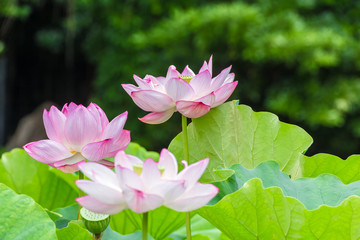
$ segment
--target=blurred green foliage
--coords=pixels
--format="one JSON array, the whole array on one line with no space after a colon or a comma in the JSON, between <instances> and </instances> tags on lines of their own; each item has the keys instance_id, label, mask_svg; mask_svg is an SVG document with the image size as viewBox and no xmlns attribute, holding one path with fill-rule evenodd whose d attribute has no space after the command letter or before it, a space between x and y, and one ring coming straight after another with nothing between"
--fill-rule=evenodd
<instances>
[{"instance_id":1,"label":"blurred green foliage","mask_svg":"<svg viewBox=\"0 0 360 240\"><path fill-rule=\"evenodd\" d=\"M0 55L4 52L5 48L5 46L3 42L1 40L0 43Z\"/></svg>"},{"instance_id":2,"label":"blurred green foliage","mask_svg":"<svg viewBox=\"0 0 360 240\"><path fill-rule=\"evenodd\" d=\"M133 74L143 77L147 74L156 75L165 75L169 65L174 64L181 70L188 64L196 72L210 55L214 54L214 74L218 73L224 68L231 65L239 84L232 98L249 105L257 111L264 110L276 113L285 121L300 125L313 135L318 145L311 147L343 156L359 150L360 124L360 44L360 1L344 0L279 0L275 1L261 0L224 1L186 0L175 1L155 0L128 0L124 1L106 0L101 1L79 0L75 2L56 0L64 4L75 3L74 18L64 19L63 27L74 31L87 57L96 67L96 77L92 100L98 103L111 118L126 110L130 111L126 127L132 131L132 139L149 149L158 149L167 146L168 142L180 131L180 119L177 113L165 124L155 126L144 124L136 119L146 114L136 106L121 87L122 83L134 83ZM64 39L55 31L39 32L38 43L55 51ZM65 22L73 19L71 25Z\"/></svg>"},{"instance_id":3,"label":"blurred green foliage","mask_svg":"<svg viewBox=\"0 0 360 240\"><path fill-rule=\"evenodd\" d=\"M36 38L37 43L43 47L54 53L58 53L61 51L64 40L64 36L63 32L58 30L53 29L49 30L50 29L46 30L42 30L37 33Z\"/></svg>"},{"instance_id":4,"label":"blurred green foliage","mask_svg":"<svg viewBox=\"0 0 360 240\"><path fill-rule=\"evenodd\" d=\"M31 6L26 4L25 5L21 5L15 0L2 0L0 3L0 17L9 17L13 18L26 19L31 11ZM26 1L29 2L34 2L34 0L30 1Z\"/></svg>"}]
</instances>

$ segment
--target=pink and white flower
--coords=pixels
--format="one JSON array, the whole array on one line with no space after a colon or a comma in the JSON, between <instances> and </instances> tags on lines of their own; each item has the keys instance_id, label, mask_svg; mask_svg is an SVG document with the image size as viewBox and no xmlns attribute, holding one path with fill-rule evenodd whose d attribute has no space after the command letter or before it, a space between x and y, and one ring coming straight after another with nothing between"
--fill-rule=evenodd
<instances>
[{"instance_id":1,"label":"pink and white flower","mask_svg":"<svg viewBox=\"0 0 360 240\"><path fill-rule=\"evenodd\" d=\"M76 185L88 195L76 199L77 202L88 210L98 213L109 214L115 214L128 207L135 212L141 213L150 211L164 205L177 211L184 212L195 210L203 206L213 198L218 192L218 188L210 184L203 184L197 182L206 168L208 163L208 158L188 166L185 163L185 169L178 173L178 169L176 160L172 153L165 149L163 149L160 155L159 163L149 159L144 162L135 156L129 155L122 151L118 152L115 158L115 172L114 172L99 164L95 163L83 163L79 165L80 170L88 177L92 180L77 180Z\"/></svg>"},{"instance_id":2,"label":"pink and white flower","mask_svg":"<svg viewBox=\"0 0 360 240\"><path fill-rule=\"evenodd\" d=\"M173 180L165 180L161 178L161 170L156 162L151 159L148 159L144 162L133 156L127 155L122 151L116 155L115 168L119 176L123 191L125 200L129 208L135 212L141 213L150 211L159 207L169 200L175 199L185 191L184 181L175 179ZM129 168L123 166L119 164L118 160L125 160L132 164L128 166Z\"/></svg>"},{"instance_id":3,"label":"pink and white flower","mask_svg":"<svg viewBox=\"0 0 360 240\"><path fill-rule=\"evenodd\" d=\"M86 159L89 161L95 161L113 168L113 163L103 159L115 156L117 152L126 148L130 141L130 131L123 129L125 123L127 118L127 112L125 112L115 118L110 122L101 108L92 102L87 108L82 105L76 105L74 102L69 104L65 104L61 111L53 105L49 111L44 110L43 119L46 132L49 139L29 143L24 146L25 151L33 158L65 172L73 172L78 170L78 165Z\"/></svg>"},{"instance_id":4,"label":"pink and white flower","mask_svg":"<svg viewBox=\"0 0 360 240\"><path fill-rule=\"evenodd\" d=\"M223 70L220 74L213 78L212 75L212 58L211 56L208 63L205 61L198 74L195 74L187 65L181 74L177 71L175 66L171 65L168 70L166 77L155 77L147 74L143 80L134 74L134 79L138 85L126 84L122 84L123 87L137 105L143 110L152 112L139 119L145 123L156 124L165 122L172 116L174 112L178 111L183 115L189 118L198 118L209 112L210 108L216 107L223 103L230 97L238 83L236 80L234 83L234 74L230 72L231 66Z\"/></svg>"},{"instance_id":5,"label":"pink and white flower","mask_svg":"<svg viewBox=\"0 0 360 240\"><path fill-rule=\"evenodd\" d=\"M149 171L150 160L148 159L143 165L141 160L134 156L128 155L121 151L115 157L115 166L119 166L125 173L125 168L128 175L122 175L124 179L130 181L130 172L134 173L132 177L137 178L135 173L138 169L142 169L147 172L148 177L143 179L142 185L137 185L133 182L141 182L138 180L132 180L130 184L125 191L132 191L131 196L133 196L127 200L131 204L140 200L136 200L136 192L142 191L144 185L150 184L156 187L153 183L154 181L171 182L183 182L183 188L173 189L169 192L163 195L163 205L180 212L188 212L200 208L209 202L218 192L218 188L211 184L203 184L198 182L198 181L208 165L209 159L207 158L188 166L186 162L183 161L185 168L179 173L176 159L173 154L166 149L163 149L160 154L159 162L157 164L151 160L152 172ZM167 192L170 188L163 187ZM131 206L130 208L134 210Z\"/></svg>"},{"instance_id":6,"label":"pink and white flower","mask_svg":"<svg viewBox=\"0 0 360 240\"><path fill-rule=\"evenodd\" d=\"M123 191L119 182L118 175L108 168L100 164L93 162L89 162L87 163L79 163L79 169L92 181L86 180L76 180L75 182L78 187L84 192L88 194L88 195L77 198L76 197L76 201L85 208L93 212L111 215L119 212L124 209L128 208L124 198Z\"/></svg>"},{"instance_id":7,"label":"pink and white flower","mask_svg":"<svg viewBox=\"0 0 360 240\"><path fill-rule=\"evenodd\" d=\"M128 165L129 168L116 164L114 172L99 164L95 163L83 163L79 165L80 170L88 177L92 180L77 180L76 185L88 195L76 199L79 204L91 211L106 214L114 214L128 207L135 212L140 213L147 212L162 206L166 199L173 199L183 193L185 189L183 180L173 180L165 181L161 179L161 173L157 163L150 159L148 159L144 162L133 156L127 155L122 151L117 155L122 154L121 158L128 162L133 163L133 165Z\"/></svg>"}]
</instances>

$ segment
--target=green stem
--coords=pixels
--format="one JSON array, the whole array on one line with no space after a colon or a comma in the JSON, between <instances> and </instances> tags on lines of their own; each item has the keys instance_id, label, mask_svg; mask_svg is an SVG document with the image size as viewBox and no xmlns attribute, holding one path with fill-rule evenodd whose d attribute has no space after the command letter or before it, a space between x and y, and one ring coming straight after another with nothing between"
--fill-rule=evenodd
<instances>
[{"instance_id":1,"label":"green stem","mask_svg":"<svg viewBox=\"0 0 360 240\"><path fill-rule=\"evenodd\" d=\"M186 212L186 230L187 240L191 240L191 219L190 212Z\"/></svg>"},{"instance_id":2,"label":"green stem","mask_svg":"<svg viewBox=\"0 0 360 240\"><path fill-rule=\"evenodd\" d=\"M84 175L80 170L79 172L78 179L80 180L84 179ZM77 220L80 220L80 212L81 206L79 203L78 215ZM84 194L79 187L79 197L84 196Z\"/></svg>"},{"instance_id":3,"label":"green stem","mask_svg":"<svg viewBox=\"0 0 360 240\"><path fill-rule=\"evenodd\" d=\"M93 234L93 240L101 240L102 236L102 233L98 234Z\"/></svg>"},{"instance_id":4,"label":"green stem","mask_svg":"<svg viewBox=\"0 0 360 240\"><path fill-rule=\"evenodd\" d=\"M84 175L80 170L79 172L78 179L81 180L85 179L84 178ZM79 197L84 196L84 194L80 189L79 187Z\"/></svg>"},{"instance_id":5,"label":"green stem","mask_svg":"<svg viewBox=\"0 0 360 240\"><path fill-rule=\"evenodd\" d=\"M183 136L183 140L184 146L183 144L184 152L184 159L188 164L189 162L189 150L188 143L187 124L187 119L183 114L182 117L182 126ZM187 240L191 240L191 221L190 212L187 212L186 215L186 228Z\"/></svg>"},{"instance_id":6,"label":"green stem","mask_svg":"<svg viewBox=\"0 0 360 240\"><path fill-rule=\"evenodd\" d=\"M148 212L144 212L146 213L143 213L142 226L142 240L147 240L148 224Z\"/></svg>"},{"instance_id":7,"label":"green stem","mask_svg":"<svg viewBox=\"0 0 360 240\"><path fill-rule=\"evenodd\" d=\"M188 142L187 125L187 119L186 117L182 115L182 124L183 138L183 142L184 146L183 144L184 152L184 160L188 162L189 161L189 157Z\"/></svg>"}]
</instances>

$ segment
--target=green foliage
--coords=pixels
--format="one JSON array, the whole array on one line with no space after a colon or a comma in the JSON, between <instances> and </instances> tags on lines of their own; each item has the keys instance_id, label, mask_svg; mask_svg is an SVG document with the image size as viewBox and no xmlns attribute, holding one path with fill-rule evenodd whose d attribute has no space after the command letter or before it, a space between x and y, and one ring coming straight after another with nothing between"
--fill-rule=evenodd
<instances>
[{"instance_id":1,"label":"green foliage","mask_svg":"<svg viewBox=\"0 0 360 240\"><path fill-rule=\"evenodd\" d=\"M52 220L55 222L57 229L61 229L68 226L69 222L70 222L73 220L77 220L78 215L79 205L77 204L76 204L62 208L56 209L54 212L60 215L62 217Z\"/></svg>"},{"instance_id":2,"label":"green foliage","mask_svg":"<svg viewBox=\"0 0 360 240\"><path fill-rule=\"evenodd\" d=\"M64 228L60 229L57 229L56 232L57 238L60 240L88 240L92 239L92 237L90 233L84 228L79 225L78 223L74 222L69 222L68 226Z\"/></svg>"},{"instance_id":3,"label":"green foliage","mask_svg":"<svg viewBox=\"0 0 360 240\"><path fill-rule=\"evenodd\" d=\"M358 227L360 223L360 194L358 170L360 165L357 154L344 161L332 155L322 153L308 158L304 153L312 143L312 138L301 127L281 122L276 115L266 112L256 112L246 105L238 105L234 100L213 109L206 115L193 121L188 127L191 163L209 157L211 161L202 180L215 183L220 190L214 201L196 212L201 215L192 219L194 240L223 239L325 239L360 239L360 231ZM16 149L2 155L0 163L0 216L1 220L0 239L33 238L46 239L92 239L90 234L77 219L78 205L73 203L77 193L74 174L66 174L34 160L21 149ZM149 213L149 239L184 240L185 213L180 213L161 206ZM111 217L110 225L104 233L103 240L128 239L140 239L142 216L129 210L125 210ZM142 159L152 158L159 159L159 153L150 152L136 143L131 143L125 151ZM170 143L170 149L180 161L183 153L182 137L181 133ZM29 195L19 195L13 191Z\"/></svg>"},{"instance_id":4,"label":"green foliage","mask_svg":"<svg viewBox=\"0 0 360 240\"><path fill-rule=\"evenodd\" d=\"M358 166L355 154L351 161L341 161L334 156L322 154L317 157L307 157L302 154L312 143L311 137L304 131L296 126L282 123L274 114L259 112L253 112L249 107L242 105L238 106L232 101L210 111L207 115L194 120L188 127L190 150L190 162L195 162L208 156L210 161L207 171L204 176L203 181L225 180L215 183L220 190L213 206L206 206L197 211L204 218L232 239L338 239L339 235L334 233L341 231L340 239L357 239L360 235L360 231L351 231L358 223L359 217L355 210L359 207L360 201L359 182L356 178L356 170ZM180 133L171 143L169 148L174 152L178 159L182 159L182 136ZM317 176L322 173L340 174L341 179L352 179L350 185L344 185L338 177L328 174ZM291 181L287 173L298 178L306 174L317 178L304 178ZM349 170L349 176L344 177ZM279 171L278 166L285 174ZM266 162L272 160L277 162Z\"/></svg>"},{"instance_id":5,"label":"green foliage","mask_svg":"<svg viewBox=\"0 0 360 240\"><path fill-rule=\"evenodd\" d=\"M254 112L250 107L243 105L238 106L233 102L228 102L212 110L207 114L200 118L194 119L188 128L190 163L196 162L207 157L211 159L202 180L208 182L217 181L225 177L211 171L218 168L228 168L237 163L241 164L247 168L254 168L262 162L272 160L278 162L281 170L288 174L294 175L298 170L299 166L299 159L302 153L307 150L312 142L312 138L302 129L296 126L280 122L277 116L273 114L265 112ZM181 132L170 144L169 149L176 156L178 161L183 160L183 137Z\"/></svg>"},{"instance_id":6,"label":"green foliage","mask_svg":"<svg viewBox=\"0 0 360 240\"><path fill-rule=\"evenodd\" d=\"M360 122L360 98L358 94L360 90L360 46L357 41L360 37L359 1L306 0L286 1L249 0L227 1L184 0L176 1L155 0L123 1L96 1L82 0L74 2L61 0L50 1L58 11L73 9L72 14L66 14L60 22L42 25L36 22L34 28L40 28L35 38L37 44L62 57L63 51L81 50L94 67L96 73L91 100L97 102L112 118L125 110L129 110L129 118L126 127L132 131L132 138L145 147L160 150L180 129L180 118L177 114L159 127L140 123L137 118L145 115L133 102L121 87L122 83L134 83L131 75L136 74L143 78L145 74L165 75L169 65L174 64L181 70L187 63L196 72L204 60L214 53L214 74L230 65L240 83L234 95L244 103L258 110L269 110L308 129L320 141L310 150L325 149L343 157L359 150ZM0 4L0 13L6 21L26 19L32 11L37 14L39 0L30 0L19 3L13 0L3 0ZM0 54L6 50L8 40L6 38L0 46ZM73 37L74 49L67 42ZM351 144L343 144L347 138ZM329 138L336 134L337 138Z\"/></svg>"},{"instance_id":7,"label":"green foliage","mask_svg":"<svg viewBox=\"0 0 360 240\"><path fill-rule=\"evenodd\" d=\"M123 210L117 214L113 215L110 222L110 227L121 234L129 234L141 229L141 219L142 221L141 214L138 214L134 213L130 210Z\"/></svg>"},{"instance_id":8,"label":"green foliage","mask_svg":"<svg viewBox=\"0 0 360 240\"><path fill-rule=\"evenodd\" d=\"M360 237L360 231L354 229L359 222L359 216L356 210L359 206L360 202L359 182L357 178L357 170L359 166L356 155L344 162L333 155L320 154L313 157L307 157L303 154L312 142L311 137L303 130L296 126L280 122L276 116L270 113L254 112L248 107L230 102L210 111L207 115L194 120L188 127L188 131L190 150L190 162L196 162L206 157L210 158L209 166L203 177L203 181L220 181L215 183L220 189L218 196L214 199L215 205L204 207L197 211L202 216L231 239L356 239ZM182 136L180 133L170 144L169 148L181 161L183 152L182 147ZM317 178L303 178L292 181L287 174L297 178L307 175ZM341 182L342 178L353 183L346 185ZM339 174L339 178L335 176L330 174ZM345 176L348 170L350 176ZM276 162L267 162L269 159ZM323 173L332 173L319 176Z\"/></svg>"},{"instance_id":9,"label":"green foliage","mask_svg":"<svg viewBox=\"0 0 360 240\"><path fill-rule=\"evenodd\" d=\"M60 214L62 218L52 219L55 223L57 228L56 233L59 239L71 239L79 235L79 239L92 239L91 234L86 230L84 225L82 221L77 219L78 211L79 207L77 204L64 208L55 210L55 213ZM141 232L136 232L135 233L136 229L131 229L133 230L128 232L133 234L122 235L115 231L109 226L103 233L102 238L104 240L120 240L124 239L125 240L136 239L141 238ZM125 222L117 222L119 228L123 225L123 228L126 228L126 224L129 219L125 219ZM114 214L111 218L116 217Z\"/></svg>"},{"instance_id":10,"label":"green foliage","mask_svg":"<svg viewBox=\"0 0 360 240\"><path fill-rule=\"evenodd\" d=\"M10 152L2 155L0 163L0 182L5 184L20 194L25 194L33 198L38 203L45 208L52 210L62 207L68 206L75 203L75 198L78 194L77 189L67 183L68 180L74 182L76 176L72 174L66 174L60 173L56 174L52 173L61 170L54 169L50 171L50 167L47 165L39 162L30 157L23 149L15 149Z\"/></svg>"},{"instance_id":11,"label":"green foliage","mask_svg":"<svg viewBox=\"0 0 360 240\"><path fill-rule=\"evenodd\" d=\"M74 180L77 179L76 175L62 172L56 169L50 167L33 159L22 149L15 149L10 152L3 154L0 163L0 182L6 184L17 192L25 194L32 197L39 205L35 205L41 207L56 211L42 210L47 218L53 225L57 227L56 234L59 239L91 239L89 232L76 222L78 211L78 205L72 205L78 194ZM175 230L181 227L185 221L185 214L176 212L172 210L163 207L152 211L149 215L149 233L157 239L163 239ZM131 239L141 237L141 232L133 233L141 229L141 219L142 215L134 213L129 210L124 211L111 217L111 225L113 229L121 233L131 235L120 235L109 228L104 232L103 240L122 239ZM158 161L159 153L149 151L135 143L131 143L127 149L127 153L135 155L142 159L152 158ZM1 194L7 192L0 188L0 202L9 200L9 204L14 204L16 199L3 197ZM4 225L3 229L0 228L0 236L9 230L5 227L15 224L12 222L8 225ZM22 235L18 232L11 232L9 236L17 236L16 234ZM47 229L54 238L55 228L52 230ZM5 208L8 208L8 204L2 203ZM10 213L4 211L3 217ZM29 234L34 234L32 229ZM13 239L11 238L6 238L4 234L4 239ZM29 207L29 212L33 209ZM25 220L31 222L26 217ZM30 227L26 224L25 228ZM37 219L35 215L33 219ZM44 235L47 237L51 235Z\"/></svg>"},{"instance_id":12,"label":"green foliage","mask_svg":"<svg viewBox=\"0 0 360 240\"><path fill-rule=\"evenodd\" d=\"M54 53L60 53L60 50L62 50L62 46L64 41L64 35L62 31L53 29L51 30L42 30L37 33L36 38L37 43L41 46L49 50Z\"/></svg>"},{"instance_id":13,"label":"green foliage","mask_svg":"<svg viewBox=\"0 0 360 240\"><path fill-rule=\"evenodd\" d=\"M262 104L276 112L286 114L297 120L303 120L316 125L339 126L343 123L345 114L350 113L353 108L358 109L360 101L358 97L354 98L348 95L353 95L359 87L358 78L354 72L359 72L360 63L358 55L360 49L357 43L356 32L345 27L345 23L336 20L337 12L321 11L322 3L301 5L293 2L290 4L283 1L271 3L264 1L257 1L254 5L243 2L222 3L204 6L184 11L179 9L168 19L161 21L148 31L136 33L133 38L134 43L142 48L155 46L165 51L170 51L171 57L189 55L196 49L197 56L213 52L216 57L227 63L233 63L235 73L240 73L239 79L248 79L243 85L239 85L241 99L250 99L258 104L261 97L266 100ZM348 107L339 107L338 101L343 101ZM351 6L349 2L344 11L348 11ZM347 86L346 90L336 91ZM260 88L267 88L266 93ZM310 104L316 100L317 105ZM340 6L325 6L335 8Z\"/></svg>"},{"instance_id":14,"label":"green foliage","mask_svg":"<svg viewBox=\"0 0 360 240\"><path fill-rule=\"evenodd\" d=\"M34 200L28 196L24 195L18 195L11 189L0 182L0 218L1 222L0 227L0 239L4 240L23 239L36 239L43 240L56 239L55 230L55 225L41 206L34 202Z\"/></svg>"},{"instance_id":15,"label":"green foliage","mask_svg":"<svg viewBox=\"0 0 360 240\"><path fill-rule=\"evenodd\" d=\"M192 239L202 239L206 240L217 239L226 239L222 237L221 236L221 232L217 229L211 224L199 215L195 215L191 220L191 223ZM186 240L186 228L187 227L183 226L169 236L170 237L165 239L167 240L173 239L178 240Z\"/></svg>"},{"instance_id":16,"label":"green foliage","mask_svg":"<svg viewBox=\"0 0 360 240\"><path fill-rule=\"evenodd\" d=\"M5 49L5 46L3 42L1 40L0 43L0 56L1 56ZM1 148L0 146L0 153L2 153Z\"/></svg>"},{"instance_id":17,"label":"green foliage","mask_svg":"<svg viewBox=\"0 0 360 240\"><path fill-rule=\"evenodd\" d=\"M260 179L253 179L245 183L244 187L233 193L228 195L216 204L212 206L206 206L197 211L199 214L222 231L232 239L242 238L240 239L299 239L356 239L360 237L360 230L356 227L359 223L360 215L356 209L360 207L360 198L357 196L351 196L343 202L336 208L323 205L316 209L311 211L307 210L296 198L284 196L280 188L276 187L272 187L264 189Z\"/></svg>"},{"instance_id":18,"label":"green foliage","mask_svg":"<svg viewBox=\"0 0 360 240\"><path fill-rule=\"evenodd\" d=\"M46 211L48 215L51 219L53 222L54 222L61 218L62 216L62 215L54 211L46 210Z\"/></svg>"},{"instance_id":19,"label":"green foliage","mask_svg":"<svg viewBox=\"0 0 360 240\"><path fill-rule=\"evenodd\" d=\"M5 146L0 146L0 158L1 156L1 155L7 151Z\"/></svg>"},{"instance_id":20,"label":"green foliage","mask_svg":"<svg viewBox=\"0 0 360 240\"><path fill-rule=\"evenodd\" d=\"M185 213L177 212L173 210L169 209L165 207L161 207L149 212L149 234L156 239L163 239L176 230L182 226L185 222ZM137 230L141 230L142 222L142 214L138 214L129 210L125 210L111 217L110 225L113 230L118 232L121 234L127 234L135 232Z\"/></svg>"},{"instance_id":21,"label":"green foliage","mask_svg":"<svg viewBox=\"0 0 360 240\"><path fill-rule=\"evenodd\" d=\"M133 2L105 1L100 1L92 2L84 0L77 2L76 10L77 27L79 32L84 34L84 39L83 48L90 61L97 65L96 80L94 84L94 91L91 100L98 103L106 112L112 118L126 110L130 113L125 128L132 130L132 139L147 148L156 149L160 149L166 146L168 141L179 132L180 128L177 123L181 122L179 116L175 116L160 128L146 124L141 123L137 118L141 117L145 115L138 107L134 105L131 99L122 88L121 84L134 82L132 75L136 74L143 77L147 74L166 74L168 63L160 62L154 54L149 52L149 55L144 55L139 52L131 41L131 37L135 32L147 29L155 22L169 15L170 12L179 7L189 7L195 2L188 0L174 1L150 1L144 0ZM149 62L157 63L159 67L156 70Z\"/></svg>"},{"instance_id":22,"label":"green foliage","mask_svg":"<svg viewBox=\"0 0 360 240\"><path fill-rule=\"evenodd\" d=\"M330 173L335 175L340 178L342 182L346 183L346 184L358 181L360 180L360 155L351 155L348 159L344 160L336 156L328 154L321 153L310 157L306 156L302 156L301 162L300 166L301 166L300 170L294 178L303 177L316 177L324 173Z\"/></svg>"},{"instance_id":23,"label":"green foliage","mask_svg":"<svg viewBox=\"0 0 360 240\"><path fill-rule=\"evenodd\" d=\"M152 151L148 151L143 147L138 144L139 143L130 142L126 149L125 150L126 154L134 155L143 160L150 158L156 161L160 160L159 159L159 153Z\"/></svg>"},{"instance_id":24,"label":"green foliage","mask_svg":"<svg viewBox=\"0 0 360 240\"><path fill-rule=\"evenodd\" d=\"M0 2L0 17L4 17L15 18L25 19L29 14L31 10L31 9L29 5L20 5L14 0L4 0Z\"/></svg>"},{"instance_id":25,"label":"green foliage","mask_svg":"<svg viewBox=\"0 0 360 240\"><path fill-rule=\"evenodd\" d=\"M255 178L261 178L264 188L266 188L275 186L281 188L284 196L290 196L295 198L301 202L309 210L313 210L322 205L333 206L337 206L347 198L351 196L360 196L360 181L354 182L348 185L343 184L339 178L330 174L323 174L314 178L301 178L294 181L290 180L289 176L283 173L279 170L279 166L276 162L271 161L262 163L253 170L249 170L238 164L231 167L236 173L225 181L215 183L215 185L219 187L220 191L218 195L213 200L214 203L220 200L225 196L238 190L249 180Z\"/></svg>"},{"instance_id":26,"label":"green foliage","mask_svg":"<svg viewBox=\"0 0 360 240\"><path fill-rule=\"evenodd\" d=\"M252 106L256 109L267 109L288 118L293 122L300 122L302 126L313 131L315 137L323 133L321 126L342 127L327 131L329 135L339 135L338 140L334 140L325 135L315 147L330 148L334 153L347 154L358 149L357 144L349 145L341 144L346 139L360 136L360 99L359 95L360 51L358 40L360 36L359 5L358 1L316 1L312 0L300 1L267 1L263 0L221 1L186 0L178 1L148 1L126 2L110 1L94 2L83 0L77 2L76 10L77 32L83 39L84 50L89 59L97 66L97 74L92 99L98 103L113 117L126 109L130 112L127 127L132 130L132 138L148 148L161 149L180 129L178 116L173 117L160 128L139 123L136 118L146 115L132 101L121 87L122 83L134 83L131 75L136 74L143 78L145 74L158 75L165 75L169 65L174 64L181 70L187 63L196 72L204 60L214 53L214 74L230 65L240 82L235 93L242 102Z\"/></svg>"}]
</instances>

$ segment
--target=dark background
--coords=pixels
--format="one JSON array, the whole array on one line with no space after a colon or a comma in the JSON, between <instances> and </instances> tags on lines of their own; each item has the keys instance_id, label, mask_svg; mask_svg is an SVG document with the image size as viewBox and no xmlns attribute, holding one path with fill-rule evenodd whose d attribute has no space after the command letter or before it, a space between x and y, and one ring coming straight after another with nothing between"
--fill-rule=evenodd
<instances>
[{"instance_id":1,"label":"dark background","mask_svg":"<svg viewBox=\"0 0 360 240\"><path fill-rule=\"evenodd\" d=\"M180 118L177 113L166 123L159 125L148 125L136 120L146 114L136 106L122 88L121 83L133 83L132 74L144 77L146 73L157 76L165 75L169 65L174 64L180 71L188 64L196 73L206 59L213 55L215 75L230 64L239 84L232 97L250 106L256 111L273 111L283 121L301 126L315 139L307 154L322 152L332 153L344 158L354 153L359 153L360 121L360 47L359 43L360 29L360 2L348 0L337 1L333 0L224 1L186 0L175 1L155 0L124 1L108 0L99 1L81 0L5 0L0 4L0 145L5 145L15 130L20 119L45 101L50 101L61 107L64 103L72 101L86 105L92 100L104 109L110 119L127 110L130 114L125 128L132 130L132 140L143 145L148 149L157 150L167 146L169 142L180 130Z\"/></svg>"}]
</instances>

